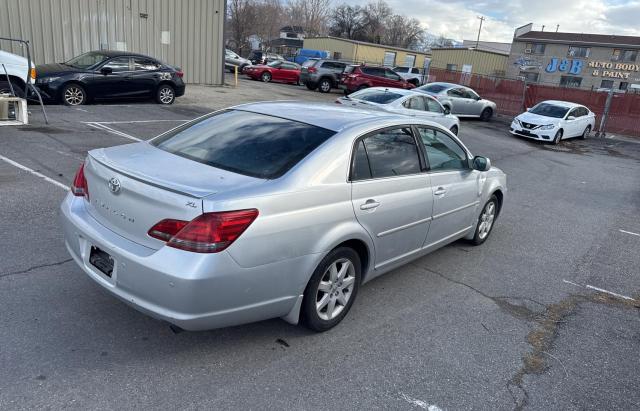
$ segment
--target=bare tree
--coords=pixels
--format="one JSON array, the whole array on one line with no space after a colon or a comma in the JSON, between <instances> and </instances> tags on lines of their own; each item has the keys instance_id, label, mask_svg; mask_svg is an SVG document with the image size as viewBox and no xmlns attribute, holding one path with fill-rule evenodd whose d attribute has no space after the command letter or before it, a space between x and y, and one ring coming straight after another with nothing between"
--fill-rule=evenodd
<instances>
[{"instance_id":1,"label":"bare tree","mask_svg":"<svg viewBox=\"0 0 640 411\"><path fill-rule=\"evenodd\" d=\"M254 24L256 20L256 9L254 0L228 0L228 25L229 29L228 36L228 45L241 55L250 47L248 40L251 35L255 33Z\"/></svg>"},{"instance_id":2,"label":"bare tree","mask_svg":"<svg viewBox=\"0 0 640 411\"><path fill-rule=\"evenodd\" d=\"M363 36L363 14L362 9L359 5L351 6L343 3L343 4L335 8L331 14L329 32L331 35L350 39L355 39Z\"/></svg>"},{"instance_id":3,"label":"bare tree","mask_svg":"<svg viewBox=\"0 0 640 411\"><path fill-rule=\"evenodd\" d=\"M381 42L384 34L386 20L393 15L392 10L388 4L383 0L379 0L376 2L369 2L363 9L363 23L365 40L370 42L379 43Z\"/></svg>"},{"instance_id":4,"label":"bare tree","mask_svg":"<svg viewBox=\"0 0 640 411\"><path fill-rule=\"evenodd\" d=\"M309 35L318 35L326 33L330 14L331 14L331 0L289 0L288 11L288 17L291 25L297 25L303 27Z\"/></svg>"},{"instance_id":5,"label":"bare tree","mask_svg":"<svg viewBox=\"0 0 640 411\"><path fill-rule=\"evenodd\" d=\"M384 43L389 45L406 48L416 47L423 41L424 35L424 30L418 20L414 18L410 18L400 15L392 15L385 20Z\"/></svg>"},{"instance_id":6,"label":"bare tree","mask_svg":"<svg viewBox=\"0 0 640 411\"><path fill-rule=\"evenodd\" d=\"M256 21L255 21L252 34L256 34L260 38L261 42L265 43L279 36L280 29L284 26L286 21L285 8L280 0L263 0L255 4L256 13Z\"/></svg>"}]
</instances>

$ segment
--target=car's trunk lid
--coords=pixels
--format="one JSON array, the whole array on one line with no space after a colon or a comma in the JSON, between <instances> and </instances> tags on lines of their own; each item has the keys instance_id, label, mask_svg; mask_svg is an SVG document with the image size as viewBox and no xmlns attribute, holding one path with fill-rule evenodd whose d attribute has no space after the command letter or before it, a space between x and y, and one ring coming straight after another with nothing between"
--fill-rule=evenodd
<instances>
[{"instance_id":1,"label":"car's trunk lid","mask_svg":"<svg viewBox=\"0 0 640 411\"><path fill-rule=\"evenodd\" d=\"M84 170L88 185L89 196L88 211L95 219L109 229L130 240L148 247L156 249L162 246L162 242L147 235L149 229L163 219L191 220L203 212L202 198L227 190L259 183L265 181L219 169L172 154L143 142L123 146L94 150L89 153Z\"/></svg>"}]
</instances>

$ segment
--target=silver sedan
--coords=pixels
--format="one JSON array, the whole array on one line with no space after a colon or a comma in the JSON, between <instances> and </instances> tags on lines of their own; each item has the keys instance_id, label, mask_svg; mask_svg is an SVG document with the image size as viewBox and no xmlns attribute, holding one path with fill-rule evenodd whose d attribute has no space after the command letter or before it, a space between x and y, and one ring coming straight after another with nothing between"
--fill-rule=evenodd
<instances>
[{"instance_id":1,"label":"silver sedan","mask_svg":"<svg viewBox=\"0 0 640 411\"><path fill-rule=\"evenodd\" d=\"M414 91L424 93L434 97L453 114L460 117L474 117L479 118L484 121L489 121L496 112L497 106L495 102L482 98L471 88L458 84L439 82L434 82L414 89Z\"/></svg>"},{"instance_id":2,"label":"silver sedan","mask_svg":"<svg viewBox=\"0 0 640 411\"><path fill-rule=\"evenodd\" d=\"M313 330L322 331L333 327L346 316L362 284L462 237L477 245L488 239L506 195L506 175L481 156L474 157L453 134L433 122L401 115L378 114L341 106L284 102L249 104L211 113L148 141L91 151L75 176L70 192L61 205L62 228L67 249L80 268L99 285L134 308L188 330L210 329L279 317L295 325L300 319Z\"/></svg>"},{"instance_id":3,"label":"silver sedan","mask_svg":"<svg viewBox=\"0 0 640 411\"><path fill-rule=\"evenodd\" d=\"M454 134L458 134L460 127L460 122L458 117L450 114L449 110L445 108L433 97L425 94L403 89L379 87L373 87L357 91L347 96L339 97L336 101L336 103L364 109L387 111L394 113L420 117L433 121L448 129Z\"/></svg>"}]
</instances>

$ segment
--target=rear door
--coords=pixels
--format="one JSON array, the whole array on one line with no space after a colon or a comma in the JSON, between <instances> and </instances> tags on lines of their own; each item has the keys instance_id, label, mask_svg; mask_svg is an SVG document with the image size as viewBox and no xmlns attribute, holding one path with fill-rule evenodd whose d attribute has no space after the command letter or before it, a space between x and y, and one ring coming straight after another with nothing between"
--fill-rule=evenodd
<instances>
[{"instance_id":1,"label":"rear door","mask_svg":"<svg viewBox=\"0 0 640 411\"><path fill-rule=\"evenodd\" d=\"M297 64L287 62L283 62L281 66L280 65L284 78L284 80L290 82L294 82L298 79L300 72Z\"/></svg>"},{"instance_id":2,"label":"rear door","mask_svg":"<svg viewBox=\"0 0 640 411\"><path fill-rule=\"evenodd\" d=\"M375 248L375 265L376 269L399 260L420 249L424 243L429 227L433 204L433 195L431 190L429 176L423 170L423 164L416 140L409 126L386 128L369 134L356 141L351 173L353 209L359 222L368 232L373 240Z\"/></svg>"},{"instance_id":3,"label":"rear door","mask_svg":"<svg viewBox=\"0 0 640 411\"><path fill-rule=\"evenodd\" d=\"M391 87L402 87L402 85L398 83L402 82L402 78L396 73L390 69L386 68L385 67L384 72L386 83Z\"/></svg>"},{"instance_id":4,"label":"rear door","mask_svg":"<svg viewBox=\"0 0 640 411\"><path fill-rule=\"evenodd\" d=\"M479 172L470 168L466 152L456 140L440 130L426 126L417 126L427 157L434 200L432 222L424 247L435 246L468 230L473 224L480 200L479 189Z\"/></svg>"},{"instance_id":5,"label":"rear door","mask_svg":"<svg viewBox=\"0 0 640 411\"><path fill-rule=\"evenodd\" d=\"M160 73L161 64L154 60L149 58L138 57L134 57L133 62L134 70L130 73L129 78L132 95L143 97L150 96L155 92L156 84L161 80L161 76L166 76L167 73Z\"/></svg>"},{"instance_id":6,"label":"rear door","mask_svg":"<svg viewBox=\"0 0 640 411\"><path fill-rule=\"evenodd\" d=\"M454 88L447 90L447 96L451 102L452 105L451 110L452 114L457 114L464 115L468 114L466 94L463 88Z\"/></svg>"}]
</instances>

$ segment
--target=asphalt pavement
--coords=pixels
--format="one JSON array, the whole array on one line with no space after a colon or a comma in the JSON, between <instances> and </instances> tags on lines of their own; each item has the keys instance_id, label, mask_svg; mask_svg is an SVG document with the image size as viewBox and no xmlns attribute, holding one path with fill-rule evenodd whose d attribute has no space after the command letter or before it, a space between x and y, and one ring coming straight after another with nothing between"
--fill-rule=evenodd
<instances>
[{"instance_id":1,"label":"asphalt pavement","mask_svg":"<svg viewBox=\"0 0 640 411\"><path fill-rule=\"evenodd\" d=\"M337 327L321 335L277 320L203 332L174 333L166 323L145 316L107 294L73 263L65 249L58 221L58 207L86 150L144 140L225 104L224 95L209 104L177 104L166 108L150 103L91 105L76 108L46 106L52 123L45 126L37 106L31 106L33 125L22 127L0 127L0 409L130 409L425 409L429 411L467 409L635 409L640 403L640 218L640 142L601 139L573 140L554 146L512 137L501 122L462 121L460 137L475 154L486 155L508 174L508 191L503 209L489 240L479 248L459 241L364 285L348 317Z\"/></svg>"}]
</instances>

